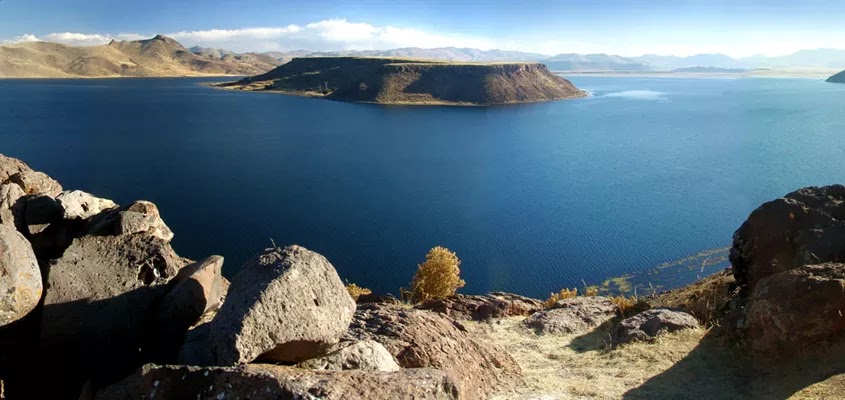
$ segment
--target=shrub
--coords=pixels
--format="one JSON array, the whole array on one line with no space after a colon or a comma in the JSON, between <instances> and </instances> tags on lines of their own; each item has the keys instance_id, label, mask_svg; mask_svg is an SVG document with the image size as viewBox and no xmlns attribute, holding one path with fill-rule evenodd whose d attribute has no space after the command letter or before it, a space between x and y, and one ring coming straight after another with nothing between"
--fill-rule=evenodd
<instances>
[{"instance_id":1,"label":"shrub","mask_svg":"<svg viewBox=\"0 0 845 400\"><path fill-rule=\"evenodd\" d=\"M348 283L346 288L352 298L357 301L358 298L362 295L367 295L373 292L369 289L365 288L359 286L354 283Z\"/></svg>"},{"instance_id":2,"label":"shrub","mask_svg":"<svg viewBox=\"0 0 845 400\"><path fill-rule=\"evenodd\" d=\"M576 297L578 294L578 288L568 289L564 288L557 293L551 293L549 298L543 302L544 308L551 308L557 301Z\"/></svg>"},{"instance_id":3,"label":"shrub","mask_svg":"<svg viewBox=\"0 0 845 400\"><path fill-rule=\"evenodd\" d=\"M419 303L430 299L447 297L455 294L457 289L465 286L465 282L460 277L460 261L454 252L450 251L446 248L438 246L431 249L426 256L426 261L418 266L418 269L411 282L411 301Z\"/></svg>"},{"instance_id":4,"label":"shrub","mask_svg":"<svg viewBox=\"0 0 845 400\"><path fill-rule=\"evenodd\" d=\"M617 307L621 316L624 318L652 308L651 305L643 299L636 296L628 297L621 295L610 297L610 299Z\"/></svg>"}]
</instances>

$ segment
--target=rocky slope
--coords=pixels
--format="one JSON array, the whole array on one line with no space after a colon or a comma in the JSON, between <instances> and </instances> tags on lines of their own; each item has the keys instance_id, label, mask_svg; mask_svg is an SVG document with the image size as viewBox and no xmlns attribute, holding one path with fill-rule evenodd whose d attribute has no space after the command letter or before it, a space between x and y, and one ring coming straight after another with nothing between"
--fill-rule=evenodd
<instances>
[{"instance_id":1,"label":"rocky slope","mask_svg":"<svg viewBox=\"0 0 845 400\"><path fill-rule=\"evenodd\" d=\"M735 233L731 253L733 268L680 289L640 299L632 306L621 299L591 295L561 299L550 303L506 293L450 296L411 306L389 296L367 295L353 300L331 263L321 255L297 245L263 250L241 267L230 283L221 274L224 258L212 255L197 263L179 256L169 244L174 235L151 202L138 201L122 206L78 190L68 191L58 182L18 160L0 155L0 393L0 398L135 399L141 398L358 399L715 398L838 398L845 387L845 316L845 259L845 186L807 187L760 206Z\"/></svg>"},{"instance_id":2,"label":"rocky slope","mask_svg":"<svg viewBox=\"0 0 845 400\"><path fill-rule=\"evenodd\" d=\"M842 71L830 77L826 80L827 82L836 83L845 83L845 71Z\"/></svg>"},{"instance_id":3,"label":"rocky slope","mask_svg":"<svg viewBox=\"0 0 845 400\"><path fill-rule=\"evenodd\" d=\"M544 65L535 63L460 64L447 62L388 58L318 57L314 58L297 58L265 74L254 76L240 81L219 85L223 88L252 91L272 91L321 97L330 99L388 104L429 104L484 105L534 102L582 97L586 95L569 81L551 73Z\"/></svg>"},{"instance_id":4,"label":"rocky slope","mask_svg":"<svg viewBox=\"0 0 845 400\"><path fill-rule=\"evenodd\" d=\"M85 47L69 46L55 43L43 42L20 43L0 46L0 78L68 78L91 77L159 77L182 76L243 75L252 75L265 72L280 64L280 61L270 56L250 53L240 54L228 53L215 58L212 54L194 54L173 39L158 35L152 39L136 41L113 41L106 45Z\"/></svg>"}]
</instances>

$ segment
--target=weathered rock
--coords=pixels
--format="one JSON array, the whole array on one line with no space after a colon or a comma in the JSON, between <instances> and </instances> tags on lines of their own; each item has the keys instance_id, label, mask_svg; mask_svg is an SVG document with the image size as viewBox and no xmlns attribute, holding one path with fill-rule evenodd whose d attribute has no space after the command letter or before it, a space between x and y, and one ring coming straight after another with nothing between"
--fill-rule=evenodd
<instances>
[{"instance_id":1,"label":"weathered rock","mask_svg":"<svg viewBox=\"0 0 845 400\"><path fill-rule=\"evenodd\" d=\"M639 341L650 341L656 338L660 334L666 332L673 332L685 329L693 329L699 326L698 321L691 315L687 313L663 308L657 308L644 311L620 322L613 330L611 336L612 344L615 345Z\"/></svg>"},{"instance_id":2,"label":"weathered rock","mask_svg":"<svg viewBox=\"0 0 845 400\"><path fill-rule=\"evenodd\" d=\"M381 344L372 340L364 340L362 341L341 342L331 348L325 356L305 361L296 365L300 368L318 370L356 370L390 372L397 371L401 368L389 351Z\"/></svg>"},{"instance_id":3,"label":"weathered rock","mask_svg":"<svg viewBox=\"0 0 845 400\"><path fill-rule=\"evenodd\" d=\"M845 330L845 264L826 263L817 265L808 265L763 278L755 286L746 309L745 324L745 338L753 351L757 353L777 353L784 355L799 353L820 342L840 340Z\"/></svg>"},{"instance_id":4,"label":"weathered rock","mask_svg":"<svg viewBox=\"0 0 845 400\"><path fill-rule=\"evenodd\" d=\"M24 215L24 220L28 230L28 234L33 235L37 234L43 231L51 224L61 220L63 213L62 208L54 198L47 195L26 196Z\"/></svg>"},{"instance_id":5,"label":"weathered rock","mask_svg":"<svg viewBox=\"0 0 845 400\"><path fill-rule=\"evenodd\" d=\"M114 209L118 207L112 200L100 198L79 190L65 191L58 195L56 199L63 209L63 218L69 220L85 220L108 210Z\"/></svg>"},{"instance_id":6,"label":"weathered rock","mask_svg":"<svg viewBox=\"0 0 845 400\"><path fill-rule=\"evenodd\" d=\"M289 246L284 248L269 249L245 263L232 282L229 293L221 309L211 323L210 337L218 365L232 365L251 362L256 359L281 362L298 362L319 356L329 346L335 344L347 329L355 309L355 304L333 267L323 256L299 246Z\"/></svg>"},{"instance_id":7,"label":"weathered rock","mask_svg":"<svg viewBox=\"0 0 845 400\"><path fill-rule=\"evenodd\" d=\"M212 350L209 337L210 329L210 322L205 322L193 327L186 332L185 338L177 356L177 364L195 366L213 366L216 362L216 357Z\"/></svg>"},{"instance_id":8,"label":"weathered rock","mask_svg":"<svg viewBox=\"0 0 845 400\"><path fill-rule=\"evenodd\" d=\"M59 376L68 380L67 386L79 385L81 377L116 377L123 376L139 366L144 358L144 336L153 306L164 296L167 282L174 277L185 262L161 239L148 235L139 234L115 237L105 236L86 236L75 240L61 258L52 261L46 266L47 282L42 318L41 345L43 354L50 354L54 365L62 370Z\"/></svg>"},{"instance_id":9,"label":"weathered rock","mask_svg":"<svg viewBox=\"0 0 845 400\"><path fill-rule=\"evenodd\" d=\"M0 223L23 231L24 225L24 202L20 200L26 195L18 184L10 183L0 184Z\"/></svg>"},{"instance_id":10,"label":"weathered rock","mask_svg":"<svg viewBox=\"0 0 845 400\"><path fill-rule=\"evenodd\" d=\"M194 399L217 400L221 399L282 400L314 399L337 400L357 399L378 400L412 399L419 400L442 400L462 398L458 387L453 380L441 371L426 369L403 370L394 372L336 371L314 371L274 365L256 364L225 368L204 368L181 366L159 366L149 364L128 378L99 392L95 400L174 399Z\"/></svg>"},{"instance_id":11,"label":"weathered rock","mask_svg":"<svg viewBox=\"0 0 845 400\"><path fill-rule=\"evenodd\" d=\"M173 238L174 234L161 218L158 209L153 203L146 201L137 201L127 206L122 208L104 212L92 218L88 230L89 233L95 235L128 235L136 233L146 233L168 242Z\"/></svg>"},{"instance_id":12,"label":"weathered rock","mask_svg":"<svg viewBox=\"0 0 845 400\"><path fill-rule=\"evenodd\" d=\"M34 195L35 194L41 194L54 197L62 192L62 186L56 181L43 172L28 170L24 170L9 177L8 181L16 184L20 186L26 194Z\"/></svg>"},{"instance_id":13,"label":"weathered rock","mask_svg":"<svg viewBox=\"0 0 845 400\"><path fill-rule=\"evenodd\" d=\"M391 294L382 295L372 294L361 294L356 300L356 304L378 303L385 304L392 304L396 305L401 304L403 302Z\"/></svg>"},{"instance_id":14,"label":"weathered rock","mask_svg":"<svg viewBox=\"0 0 845 400\"><path fill-rule=\"evenodd\" d=\"M28 241L16 229L0 224L0 326L4 326L20 319L33 310L39 303L42 293L42 280L36 257Z\"/></svg>"},{"instance_id":15,"label":"weathered rock","mask_svg":"<svg viewBox=\"0 0 845 400\"><path fill-rule=\"evenodd\" d=\"M408 368L434 368L441 369L451 375L460 383L463 394L470 399L488 398L495 393L508 391L521 384L522 380L520 367L509 354L496 345L471 337L459 323L439 313L381 304L365 304L359 306L344 340L373 340L382 344L394 356L401 367Z\"/></svg>"},{"instance_id":16,"label":"weathered rock","mask_svg":"<svg viewBox=\"0 0 845 400\"><path fill-rule=\"evenodd\" d=\"M597 296L581 296L557 301L552 309L545 310L534 313L523 321L523 325L534 330L540 334L565 334L580 333L599 326L612 319L617 315L617 308L607 297Z\"/></svg>"},{"instance_id":17,"label":"weathered rock","mask_svg":"<svg viewBox=\"0 0 845 400\"><path fill-rule=\"evenodd\" d=\"M804 265L828 262L845 262L845 185L803 188L789 194L782 198L765 203L755 210L734 234L730 258L736 280L739 285L751 287L759 280L768 276Z\"/></svg>"},{"instance_id":18,"label":"weathered rock","mask_svg":"<svg viewBox=\"0 0 845 400\"><path fill-rule=\"evenodd\" d=\"M542 301L514 294L499 292L495 292L488 295L464 295L458 294L445 298L428 300L416 308L442 313L457 320L471 320L478 321L493 318L528 315L541 310L543 306Z\"/></svg>"},{"instance_id":19,"label":"weathered rock","mask_svg":"<svg viewBox=\"0 0 845 400\"><path fill-rule=\"evenodd\" d=\"M7 182L11 176L21 172L28 171L33 171L28 165L21 161L17 159L0 154L0 184Z\"/></svg>"},{"instance_id":20,"label":"weathered rock","mask_svg":"<svg viewBox=\"0 0 845 400\"><path fill-rule=\"evenodd\" d=\"M226 288L222 274L223 256L211 256L202 261L186 266L180 270L176 276L170 283L171 288L161 301L155 311L155 322L154 330L151 334L151 346L157 349L156 360L172 363L176 360L188 330L198 322L204 314L219 308L225 295Z\"/></svg>"}]
</instances>

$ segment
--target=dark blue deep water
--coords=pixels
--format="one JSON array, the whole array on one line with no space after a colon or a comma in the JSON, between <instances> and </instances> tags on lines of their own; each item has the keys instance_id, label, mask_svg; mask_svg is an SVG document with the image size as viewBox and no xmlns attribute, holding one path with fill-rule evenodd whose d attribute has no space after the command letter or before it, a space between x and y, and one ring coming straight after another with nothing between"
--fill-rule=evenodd
<instances>
[{"instance_id":1,"label":"dark blue deep water","mask_svg":"<svg viewBox=\"0 0 845 400\"><path fill-rule=\"evenodd\" d=\"M214 253L226 256L226 273L232 275L243 261L271 243L300 244L326 255L344 279L384 292L406 285L428 248L444 244L460 255L467 293L503 289L541 297L551 291L642 270L705 250L729 245L732 233L757 205L801 186L845 182L845 86L800 79L666 79L579 77L572 81L595 94L591 98L542 104L486 108L392 107L336 102L278 95L225 92L200 86L195 79L101 80L0 80L0 153L21 158L58 179L65 187L85 190L123 203L140 198L154 201L177 236L172 244L181 255L197 259Z\"/></svg>"}]
</instances>

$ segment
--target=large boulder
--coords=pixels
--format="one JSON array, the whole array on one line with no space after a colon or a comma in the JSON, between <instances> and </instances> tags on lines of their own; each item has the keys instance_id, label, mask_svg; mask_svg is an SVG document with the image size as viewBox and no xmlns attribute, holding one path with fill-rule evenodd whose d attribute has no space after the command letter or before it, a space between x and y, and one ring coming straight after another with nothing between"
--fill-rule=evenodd
<instances>
[{"instance_id":1,"label":"large boulder","mask_svg":"<svg viewBox=\"0 0 845 400\"><path fill-rule=\"evenodd\" d=\"M0 184L0 224L12 227L20 230L24 230L24 202L20 200L26 196L25 192L17 184L11 183Z\"/></svg>"},{"instance_id":2,"label":"large boulder","mask_svg":"<svg viewBox=\"0 0 845 400\"><path fill-rule=\"evenodd\" d=\"M79 190L65 191L56 197L56 201L61 205L63 212L63 218L67 220L85 220L108 210L114 209L118 207L112 200L100 198Z\"/></svg>"},{"instance_id":3,"label":"large boulder","mask_svg":"<svg viewBox=\"0 0 845 400\"><path fill-rule=\"evenodd\" d=\"M333 266L321 255L299 246L269 249L245 263L233 280L226 300L211 324L210 339L218 365L231 365L247 363L257 359L275 362L297 362L306 360L322 354L328 347L336 343L347 329L355 311L355 304Z\"/></svg>"},{"instance_id":4,"label":"large boulder","mask_svg":"<svg viewBox=\"0 0 845 400\"><path fill-rule=\"evenodd\" d=\"M103 212L91 219L87 231L93 235L129 235L137 233L145 233L159 238L167 242L172 240L174 234L161 218L159 211L156 205L148 201L136 201L127 206Z\"/></svg>"},{"instance_id":5,"label":"large boulder","mask_svg":"<svg viewBox=\"0 0 845 400\"><path fill-rule=\"evenodd\" d=\"M17 159L0 154L0 184L7 182L11 176L21 172L28 171L32 171L28 165L21 161Z\"/></svg>"},{"instance_id":6,"label":"large boulder","mask_svg":"<svg viewBox=\"0 0 845 400\"><path fill-rule=\"evenodd\" d=\"M62 186L55 180L43 172L28 170L24 170L9 177L8 181L16 184L20 186L26 194L41 194L55 197L63 191Z\"/></svg>"},{"instance_id":7,"label":"large boulder","mask_svg":"<svg viewBox=\"0 0 845 400\"><path fill-rule=\"evenodd\" d=\"M644 311L620 322L613 330L611 334L611 340L613 347L620 344L641 341L653 341L659 334L664 333L673 332L685 329L694 329L700 326L698 322L692 315L685 312L672 310L663 308L657 308Z\"/></svg>"},{"instance_id":8,"label":"large boulder","mask_svg":"<svg viewBox=\"0 0 845 400\"><path fill-rule=\"evenodd\" d=\"M4 326L20 319L33 310L38 304L42 294L42 280L37 260L29 242L16 229L0 224L0 326Z\"/></svg>"},{"instance_id":9,"label":"large boulder","mask_svg":"<svg viewBox=\"0 0 845 400\"><path fill-rule=\"evenodd\" d=\"M42 353L50 356L52 366L62 371L56 374L67 381L68 390L84 376L112 378L123 376L139 366L145 357L144 337L153 307L165 294L166 285L186 263L164 240L148 235L139 234L120 236L86 236L75 240L61 258L51 261L46 267L46 291L42 315L41 342Z\"/></svg>"},{"instance_id":10,"label":"large boulder","mask_svg":"<svg viewBox=\"0 0 845 400\"><path fill-rule=\"evenodd\" d=\"M749 217L734 234L730 258L736 280L739 285L751 288L757 281L768 276L804 265L828 262L845 262L845 186L834 185L821 187L807 187L788 194L784 197L765 203L751 213Z\"/></svg>"},{"instance_id":11,"label":"large boulder","mask_svg":"<svg viewBox=\"0 0 845 400\"><path fill-rule=\"evenodd\" d=\"M443 314L391 305L371 303L360 305L343 340L372 340L380 343L394 356L402 368L432 368L441 369L455 378L460 384L464 395L471 399L488 398L498 392L506 392L521 384L521 370L513 358L502 348L469 335L463 326Z\"/></svg>"},{"instance_id":12,"label":"large boulder","mask_svg":"<svg viewBox=\"0 0 845 400\"><path fill-rule=\"evenodd\" d=\"M336 400L358 399L379 400L412 399L419 400L444 400L473 397L461 397L458 385L448 376L440 371L429 369L404 370L392 372L338 371L316 371L273 365L253 364L236 367L203 368L183 366L161 366L149 364L124 380L99 392L95 400L182 399L218 400L223 399L282 400L313 399Z\"/></svg>"},{"instance_id":13,"label":"large boulder","mask_svg":"<svg viewBox=\"0 0 845 400\"><path fill-rule=\"evenodd\" d=\"M529 315L543 308L542 301L514 294L499 292L495 292L487 295L467 295L457 294L449 297L429 300L416 307L420 309L433 311L442 313L457 320L471 320L476 321L513 316Z\"/></svg>"},{"instance_id":14,"label":"large boulder","mask_svg":"<svg viewBox=\"0 0 845 400\"><path fill-rule=\"evenodd\" d=\"M568 334L581 333L597 327L614 318L617 314L618 308L609 298L600 296L580 296L558 301L550 309L536 312L522 322L524 326L533 329L539 334Z\"/></svg>"},{"instance_id":15,"label":"large boulder","mask_svg":"<svg viewBox=\"0 0 845 400\"><path fill-rule=\"evenodd\" d=\"M360 341L347 341L341 342L331 348L327 355L299 363L298 367L306 369L323 370L356 370L390 372L398 371L400 368L393 356L382 344L371 340L364 340Z\"/></svg>"},{"instance_id":16,"label":"large boulder","mask_svg":"<svg viewBox=\"0 0 845 400\"><path fill-rule=\"evenodd\" d=\"M818 343L840 340L845 330L845 264L826 263L824 264L804 266L767 277L758 281L750 297L745 316L745 338L753 351L757 353L778 353L782 355L798 353L812 347Z\"/></svg>"}]
</instances>

